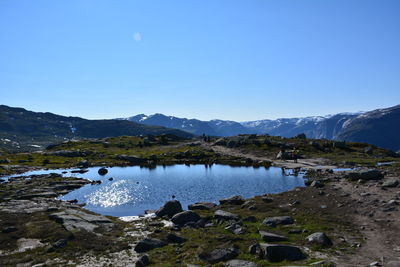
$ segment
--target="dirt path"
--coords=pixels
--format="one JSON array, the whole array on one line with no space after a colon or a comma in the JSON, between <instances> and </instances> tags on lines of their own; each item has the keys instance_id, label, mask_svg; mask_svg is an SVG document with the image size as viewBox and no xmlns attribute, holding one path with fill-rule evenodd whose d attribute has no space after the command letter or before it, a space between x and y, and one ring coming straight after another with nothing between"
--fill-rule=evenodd
<instances>
[{"instance_id":1,"label":"dirt path","mask_svg":"<svg viewBox=\"0 0 400 267\"><path fill-rule=\"evenodd\" d=\"M299 159L297 163L287 160L280 160L269 158L270 157L258 156L253 154L245 153L237 149L229 148L222 146L217 146L207 143L201 142L202 146L208 149L212 149L215 152L225 155L240 157L249 158L253 160L263 161L267 161L272 162L272 165L278 167L282 167L294 169L294 168L317 169L333 169L338 166L330 165L327 160L322 158L310 159Z\"/></svg>"}]
</instances>

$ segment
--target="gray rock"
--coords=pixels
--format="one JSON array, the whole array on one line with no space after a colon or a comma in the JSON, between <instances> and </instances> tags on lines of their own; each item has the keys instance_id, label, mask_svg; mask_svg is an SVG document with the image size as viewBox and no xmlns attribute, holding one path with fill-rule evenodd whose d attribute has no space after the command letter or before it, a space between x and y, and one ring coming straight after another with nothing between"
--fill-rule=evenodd
<instances>
[{"instance_id":1,"label":"gray rock","mask_svg":"<svg viewBox=\"0 0 400 267\"><path fill-rule=\"evenodd\" d=\"M289 216L279 216L277 217L269 217L265 218L263 222L262 223L268 226L272 227L276 227L278 225L294 224L294 220Z\"/></svg>"},{"instance_id":2,"label":"gray rock","mask_svg":"<svg viewBox=\"0 0 400 267\"><path fill-rule=\"evenodd\" d=\"M139 241L134 250L139 253L144 252L167 245L167 243L161 240L153 238L146 238L140 241Z\"/></svg>"},{"instance_id":3,"label":"gray rock","mask_svg":"<svg viewBox=\"0 0 400 267\"><path fill-rule=\"evenodd\" d=\"M135 265L137 267L143 267L148 266L150 262L149 258L147 254L143 254L145 255L140 256Z\"/></svg>"},{"instance_id":4,"label":"gray rock","mask_svg":"<svg viewBox=\"0 0 400 267\"><path fill-rule=\"evenodd\" d=\"M171 218L172 217L176 214L182 212L183 210L180 202L176 200L173 200L166 202L163 207L156 211L156 216L160 217L167 216Z\"/></svg>"},{"instance_id":5,"label":"gray rock","mask_svg":"<svg viewBox=\"0 0 400 267\"><path fill-rule=\"evenodd\" d=\"M386 266L389 267L400 267L400 261L390 261L386 263Z\"/></svg>"},{"instance_id":6,"label":"gray rock","mask_svg":"<svg viewBox=\"0 0 400 267\"><path fill-rule=\"evenodd\" d=\"M3 228L1 232L4 233L9 233L14 232L18 230L17 228L13 226L11 226Z\"/></svg>"},{"instance_id":7,"label":"gray rock","mask_svg":"<svg viewBox=\"0 0 400 267\"><path fill-rule=\"evenodd\" d=\"M186 242L187 239L184 238L175 234L171 233L170 232L167 236L167 240L172 243L180 243L178 244Z\"/></svg>"},{"instance_id":8,"label":"gray rock","mask_svg":"<svg viewBox=\"0 0 400 267\"><path fill-rule=\"evenodd\" d=\"M256 243L251 245L250 245L248 249L248 252L253 255L257 255L260 259L264 258L264 252L260 245L261 244Z\"/></svg>"},{"instance_id":9,"label":"gray rock","mask_svg":"<svg viewBox=\"0 0 400 267\"><path fill-rule=\"evenodd\" d=\"M319 181L316 180L312 182L310 186L312 187L321 188L324 186L323 183L322 183Z\"/></svg>"},{"instance_id":10,"label":"gray rock","mask_svg":"<svg viewBox=\"0 0 400 267\"><path fill-rule=\"evenodd\" d=\"M61 212L50 214L49 218L63 225L64 228L69 231L84 230L89 232L93 232L97 227L101 227L109 231L114 225L111 220L104 216L100 215L95 215L86 213L78 210L71 209L67 209Z\"/></svg>"},{"instance_id":11,"label":"gray rock","mask_svg":"<svg viewBox=\"0 0 400 267\"><path fill-rule=\"evenodd\" d=\"M215 203L209 202L197 202L199 203L192 204L188 206L189 210L208 210L215 207L216 205Z\"/></svg>"},{"instance_id":12,"label":"gray rock","mask_svg":"<svg viewBox=\"0 0 400 267\"><path fill-rule=\"evenodd\" d=\"M89 166L89 162L86 160L80 160L82 161L78 162L77 167L82 168L88 168Z\"/></svg>"},{"instance_id":13,"label":"gray rock","mask_svg":"<svg viewBox=\"0 0 400 267\"><path fill-rule=\"evenodd\" d=\"M117 155L116 158L116 159L120 160L124 160L129 162L131 164L139 164L144 162L145 160L142 158L134 156L121 155Z\"/></svg>"},{"instance_id":14,"label":"gray rock","mask_svg":"<svg viewBox=\"0 0 400 267\"><path fill-rule=\"evenodd\" d=\"M237 223L233 223L224 228L232 233L239 235L239 234L243 234L245 231L241 224Z\"/></svg>"},{"instance_id":15,"label":"gray rock","mask_svg":"<svg viewBox=\"0 0 400 267\"><path fill-rule=\"evenodd\" d=\"M292 261L302 260L306 258L306 257L302 251L297 247L288 245L266 244L260 244L261 248L263 249L264 253L266 259L272 262L280 262L285 260Z\"/></svg>"},{"instance_id":16,"label":"gray rock","mask_svg":"<svg viewBox=\"0 0 400 267\"><path fill-rule=\"evenodd\" d=\"M184 211L176 214L172 217L171 221L175 224L180 226L184 226L185 224L190 222L194 222L194 223L200 220L201 218L197 213L189 210L190 211Z\"/></svg>"},{"instance_id":17,"label":"gray rock","mask_svg":"<svg viewBox=\"0 0 400 267\"><path fill-rule=\"evenodd\" d=\"M201 253L199 256L200 259L206 261L210 263L217 263L223 261L227 261L232 259L238 256L239 253L237 249L233 248L220 248L214 250L209 253Z\"/></svg>"},{"instance_id":18,"label":"gray rock","mask_svg":"<svg viewBox=\"0 0 400 267\"><path fill-rule=\"evenodd\" d=\"M258 265L256 263L248 261L240 260L231 260L225 263L225 267L257 267Z\"/></svg>"},{"instance_id":19,"label":"gray rock","mask_svg":"<svg viewBox=\"0 0 400 267\"><path fill-rule=\"evenodd\" d=\"M398 179L389 179L391 180L384 181L382 185L382 187L396 187L400 184L400 180Z\"/></svg>"},{"instance_id":20,"label":"gray rock","mask_svg":"<svg viewBox=\"0 0 400 267\"><path fill-rule=\"evenodd\" d=\"M227 220L239 220L239 216L235 214L221 210L217 210L214 214L214 218L216 219Z\"/></svg>"},{"instance_id":21,"label":"gray rock","mask_svg":"<svg viewBox=\"0 0 400 267\"><path fill-rule=\"evenodd\" d=\"M228 198L219 200L219 201L221 205L225 204L234 205L240 205L244 203L246 201L240 196L235 196Z\"/></svg>"},{"instance_id":22,"label":"gray rock","mask_svg":"<svg viewBox=\"0 0 400 267\"><path fill-rule=\"evenodd\" d=\"M271 242L284 241L288 240L288 238L284 236L271 233L263 231L259 231L260 234L262 239L267 242Z\"/></svg>"},{"instance_id":23,"label":"gray rock","mask_svg":"<svg viewBox=\"0 0 400 267\"><path fill-rule=\"evenodd\" d=\"M262 196L262 201L266 203L270 203L274 201L273 200L271 197L264 196L263 198Z\"/></svg>"},{"instance_id":24,"label":"gray rock","mask_svg":"<svg viewBox=\"0 0 400 267\"><path fill-rule=\"evenodd\" d=\"M364 169L362 170L355 170L348 173L347 173L346 177L351 180L378 180L383 178L383 174L380 170L374 169Z\"/></svg>"},{"instance_id":25,"label":"gray rock","mask_svg":"<svg viewBox=\"0 0 400 267\"><path fill-rule=\"evenodd\" d=\"M322 232L317 232L310 235L305 239L310 243L316 244L323 247L327 247L332 246L332 242L326 234Z\"/></svg>"}]
</instances>

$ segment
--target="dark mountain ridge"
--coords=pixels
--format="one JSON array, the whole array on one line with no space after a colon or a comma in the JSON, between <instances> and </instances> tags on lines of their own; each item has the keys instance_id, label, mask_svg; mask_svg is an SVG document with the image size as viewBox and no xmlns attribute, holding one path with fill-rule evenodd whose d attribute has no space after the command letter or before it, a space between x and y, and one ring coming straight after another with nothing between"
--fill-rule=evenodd
<instances>
[{"instance_id":1,"label":"dark mountain ridge","mask_svg":"<svg viewBox=\"0 0 400 267\"><path fill-rule=\"evenodd\" d=\"M128 121L116 120L89 120L77 117L68 117L46 112L46 113L29 111L22 108L16 108L0 105L0 136L2 145L8 145L16 147L28 143L33 147L40 146L57 141L76 138L99 138L112 137L126 135L132 136L139 135L149 135L172 134L181 137L191 137L192 135L184 131L157 126L150 126Z\"/></svg>"}]
</instances>

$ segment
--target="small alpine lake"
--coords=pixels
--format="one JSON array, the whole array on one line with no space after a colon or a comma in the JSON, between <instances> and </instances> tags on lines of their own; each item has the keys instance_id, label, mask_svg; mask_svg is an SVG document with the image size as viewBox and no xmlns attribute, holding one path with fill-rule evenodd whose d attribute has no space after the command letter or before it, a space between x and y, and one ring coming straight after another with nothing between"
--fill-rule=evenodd
<instances>
[{"instance_id":1,"label":"small alpine lake","mask_svg":"<svg viewBox=\"0 0 400 267\"><path fill-rule=\"evenodd\" d=\"M174 197L181 202L183 208L187 209L187 205L199 202L214 202L218 204L218 200L236 195L240 195L245 198L270 193L278 193L304 186L303 174L294 175L288 171L283 172L281 168L272 167L268 168L261 167L257 168L251 167L236 167L216 164L212 165L183 165L157 166L151 169L137 166L125 167L109 167L107 175L98 175L99 166L88 168L86 173L71 173L72 169L38 170L25 173L20 175L27 175L53 173L61 173L65 176L74 176L94 180L100 180L102 184L86 185L59 198L65 200L77 199L79 203L86 203L85 208L96 213L120 217L143 214L145 210L155 210Z\"/></svg>"}]
</instances>

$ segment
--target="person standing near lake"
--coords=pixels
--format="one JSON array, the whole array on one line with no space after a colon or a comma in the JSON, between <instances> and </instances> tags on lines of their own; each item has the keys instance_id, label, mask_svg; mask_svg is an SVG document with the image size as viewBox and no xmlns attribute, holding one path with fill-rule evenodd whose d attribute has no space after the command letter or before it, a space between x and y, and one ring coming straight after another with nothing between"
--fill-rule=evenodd
<instances>
[{"instance_id":1,"label":"person standing near lake","mask_svg":"<svg viewBox=\"0 0 400 267\"><path fill-rule=\"evenodd\" d=\"M298 155L298 151L296 147L295 147L292 153L292 158L293 156L294 163L297 163Z\"/></svg>"}]
</instances>

